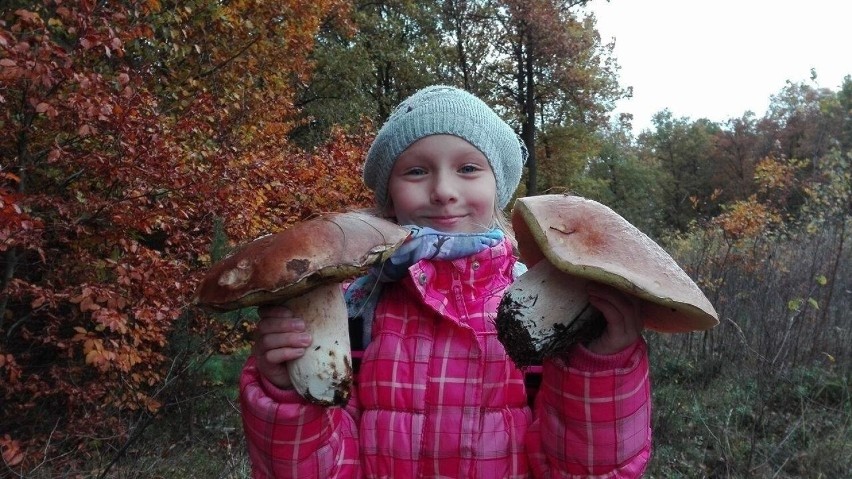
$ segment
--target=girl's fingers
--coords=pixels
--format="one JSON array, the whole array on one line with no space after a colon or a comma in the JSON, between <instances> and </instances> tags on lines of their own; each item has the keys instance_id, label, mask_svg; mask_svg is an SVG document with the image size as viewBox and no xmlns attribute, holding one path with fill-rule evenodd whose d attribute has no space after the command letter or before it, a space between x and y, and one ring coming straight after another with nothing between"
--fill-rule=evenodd
<instances>
[{"instance_id":1,"label":"girl's fingers","mask_svg":"<svg viewBox=\"0 0 852 479\"><path fill-rule=\"evenodd\" d=\"M267 305L258 307L258 314L261 320L266 319L280 318L282 319L291 318L295 317L293 313L290 309L285 306L279 305Z\"/></svg>"},{"instance_id":2,"label":"girl's fingers","mask_svg":"<svg viewBox=\"0 0 852 479\"><path fill-rule=\"evenodd\" d=\"M258 311L262 319L258 323L256 333L256 339L253 346L253 353L263 360L271 364L283 363L303 356L307 347L312 343L312 337L306 330L305 322L301 318L295 317L289 309L282 307L271 307Z\"/></svg>"},{"instance_id":3,"label":"girl's fingers","mask_svg":"<svg viewBox=\"0 0 852 479\"><path fill-rule=\"evenodd\" d=\"M260 318L257 328L257 334L262 335L279 333L298 332L302 332L306 331L306 325L304 320L294 315L288 308L281 306L267 306L258 309L258 314Z\"/></svg>"},{"instance_id":4,"label":"girl's fingers","mask_svg":"<svg viewBox=\"0 0 852 479\"><path fill-rule=\"evenodd\" d=\"M261 335L255 342L254 349L258 352L264 353L268 351L296 349L304 349L311 345L312 339L311 334L303 332L294 332L274 333Z\"/></svg>"},{"instance_id":5,"label":"girl's fingers","mask_svg":"<svg viewBox=\"0 0 852 479\"><path fill-rule=\"evenodd\" d=\"M259 372L263 375L273 384L282 389L286 389L292 387L286 367L286 363L302 357L312 342L312 337L307 331L305 322L300 318L295 316L288 308L281 306L266 306L258 309L258 313L261 318L257 325L256 338L252 348L252 353L257 359L257 365Z\"/></svg>"},{"instance_id":6,"label":"girl's fingers","mask_svg":"<svg viewBox=\"0 0 852 479\"><path fill-rule=\"evenodd\" d=\"M639 299L633 296L623 292L613 287L593 283L589 285L588 291L590 302L594 303L596 302L613 313L614 319L622 319L625 327L631 329L635 329L637 322L641 322L640 306L641 304Z\"/></svg>"},{"instance_id":7,"label":"girl's fingers","mask_svg":"<svg viewBox=\"0 0 852 479\"><path fill-rule=\"evenodd\" d=\"M588 286L589 302L603 314L607 323L606 329L601 337L589 344L589 348L594 352L602 354L612 354L622 350L635 342L641 335L643 325L640 312L640 303L639 299L608 286L596 283L592 283Z\"/></svg>"},{"instance_id":8,"label":"girl's fingers","mask_svg":"<svg viewBox=\"0 0 852 479\"><path fill-rule=\"evenodd\" d=\"M619 308L614 305L611 301L603 297L593 295L589 295L589 302L604 315L609 329L624 330L624 317Z\"/></svg>"},{"instance_id":9,"label":"girl's fingers","mask_svg":"<svg viewBox=\"0 0 852 479\"><path fill-rule=\"evenodd\" d=\"M289 347L285 348L280 348L261 350L256 353L256 356L260 358L264 361L270 364L282 364L303 357L307 348Z\"/></svg>"}]
</instances>

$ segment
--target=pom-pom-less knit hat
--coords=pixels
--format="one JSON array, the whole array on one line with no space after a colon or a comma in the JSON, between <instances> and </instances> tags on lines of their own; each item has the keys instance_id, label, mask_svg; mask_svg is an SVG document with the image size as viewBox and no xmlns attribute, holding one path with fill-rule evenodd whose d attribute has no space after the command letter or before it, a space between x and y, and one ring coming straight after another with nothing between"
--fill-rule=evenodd
<instances>
[{"instance_id":1,"label":"pom-pom-less knit hat","mask_svg":"<svg viewBox=\"0 0 852 479\"><path fill-rule=\"evenodd\" d=\"M423 137L439 134L448 134L462 138L480 150L488 160L496 179L498 208L503 208L507 205L519 183L527 150L512 128L506 123L484 102L470 93L454 87L438 85L424 88L403 101L393 112L378 133L367 154L363 175L365 183L374 192L378 207L383 207L388 204L387 187L392 168L399 155L412 144Z\"/></svg>"}]
</instances>

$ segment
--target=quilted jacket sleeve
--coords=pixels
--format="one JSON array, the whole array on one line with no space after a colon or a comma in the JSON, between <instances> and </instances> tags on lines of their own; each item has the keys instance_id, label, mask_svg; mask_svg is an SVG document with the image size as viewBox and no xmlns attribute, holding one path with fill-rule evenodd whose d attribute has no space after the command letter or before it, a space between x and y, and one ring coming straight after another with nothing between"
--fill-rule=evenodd
<instances>
[{"instance_id":1,"label":"quilted jacket sleeve","mask_svg":"<svg viewBox=\"0 0 852 479\"><path fill-rule=\"evenodd\" d=\"M646 344L641 340L617 355L605 356L597 355L580 346L576 347L566 360L548 360L543 364L542 383L535 405L536 418L528 432L527 445L534 476L538 478L638 478L642 476L651 453L651 405L648 361Z\"/></svg>"},{"instance_id":2,"label":"quilted jacket sleeve","mask_svg":"<svg viewBox=\"0 0 852 479\"><path fill-rule=\"evenodd\" d=\"M351 398L346 408L317 406L306 402L294 391L280 390L263 378L256 369L254 358L250 358L243 369L240 380L240 396L244 429L254 478L323 478L345 479L361 477L360 469L357 430L357 398Z\"/></svg>"}]
</instances>

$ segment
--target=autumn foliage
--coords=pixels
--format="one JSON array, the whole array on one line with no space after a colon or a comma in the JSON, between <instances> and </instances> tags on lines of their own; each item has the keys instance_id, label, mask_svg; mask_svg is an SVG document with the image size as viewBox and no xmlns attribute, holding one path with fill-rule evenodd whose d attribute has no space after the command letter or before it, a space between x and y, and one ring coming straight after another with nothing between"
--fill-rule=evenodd
<instances>
[{"instance_id":1,"label":"autumn foliage","mask_svg":"<svg viewBox=\"0 0 852 479\"><path fill-rule=\"evenodd\" d=\"M773 100L765 118L749 113L726 124L678 118L666 110L655 116L654 129L635 138L606 121L613 101L627 94L617 83L612 44L602 45L593 20L574 15L587 1L355 2L348 0L110 0L5 0L0 8L0 471L25 475L35 469L71 471L95 455L121 452L143 422L166 414L178 395L175 386L197 359L243 347L251 325L226 315L215 317L191 305L198 278L226 249L319 213L370 205L371 198L361 183L360 165L376 122L400 100L424 84L442 82L466 86L496 106L539 156L537 180L534 158L527 164L528 191L570 190L602 201L678 253L725 320L709 334L679 336L679 353L696 353L746 371L742 357L760 373L828 356L849 368L848 283L852 78L846 77L840 92L791 83ZM720 452L691 447L703 430L682 441L705 460ZM674 417L687 417L675 400ZM361 113L372 117L356 126Z\"/></svg>"},{"instance_id":2,"label":"autumn foliage","mask_svg":"<svg viewBox=\"0 0 852 479\"><path fill-rule=\"evenodd\" d=\"M0 13L0 336L0 451L6 464L24 470L61 450L84 450L89 437L122 439L138 414L155 414L162 406L168 385L180 368L171 340L177 334L198 336L206 350L229 351L241 343L241 326L219 321L195 309L190 302L199 275L209 263L214 226L219 221L231 243L239 243L313 214L369 204L361 183L359 167L368 136L335 131L327 143L313 151L302 151L288 144L287 133L300 121L293 104L291 84L309 76L312 39L320 23L343 12L341 1L183 2L138 1L57 1L6 3Z\"/></svg>"}]
</instances>

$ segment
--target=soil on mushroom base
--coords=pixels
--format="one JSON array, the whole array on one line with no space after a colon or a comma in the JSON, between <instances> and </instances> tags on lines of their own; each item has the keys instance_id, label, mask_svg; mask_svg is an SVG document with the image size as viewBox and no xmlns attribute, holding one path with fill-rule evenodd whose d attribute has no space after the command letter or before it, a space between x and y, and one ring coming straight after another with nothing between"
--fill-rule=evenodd
<instances>
[{"instance_id":1,"label":"soil on mushroom base","mask_svg":"<svg viewBox=\"0 0 852 479\"><path fill-rule=\"evenodd\" d=\"M536 342L528 329L524 324L525 310L530 309L506 294L499 305L497 317L495 322L499 341L504 345L510 358L521 368L540 363L545 358L557 356L565 354L573 344L580 343L585 344L601 336L606 326L606 322L601 312L589 305L567 324L556 324L553 328L553 332L540 340L541 348L536 348Z\"/></svg>"}]
</instances>

